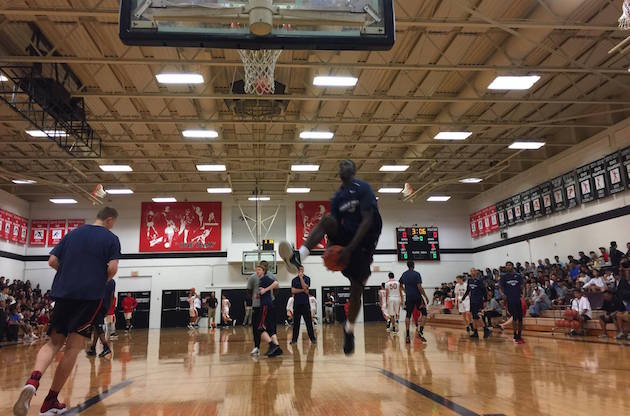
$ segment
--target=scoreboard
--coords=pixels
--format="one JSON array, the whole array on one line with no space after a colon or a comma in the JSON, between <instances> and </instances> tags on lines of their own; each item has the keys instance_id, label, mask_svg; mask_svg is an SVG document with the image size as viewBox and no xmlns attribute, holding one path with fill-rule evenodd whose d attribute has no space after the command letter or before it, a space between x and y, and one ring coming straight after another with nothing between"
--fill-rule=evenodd
<instances>
[{"instance_id":1,"label":"scoreboard","mask_svg":"<svg viewBox=\"0 0 630 416\"><path fill-rule=\"evenodd\" d=\"M398 261L417 260L440 261L438 227L400 227L396 229L396 237Z\"/></svg>"}]
</instances>

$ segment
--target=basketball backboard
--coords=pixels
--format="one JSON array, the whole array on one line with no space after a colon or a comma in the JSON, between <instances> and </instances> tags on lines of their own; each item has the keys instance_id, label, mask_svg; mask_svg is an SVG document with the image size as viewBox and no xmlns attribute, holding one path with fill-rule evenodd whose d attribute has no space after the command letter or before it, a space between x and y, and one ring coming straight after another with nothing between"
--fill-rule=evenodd
<instances>
[{"instance_id":1,"label":"basketball backboard","mask_svg":"<svg viewBox=\"0 0 630 416\"><path fill-rule=\"evenodd\" d=\"M276 254L274 250L269 251L259 250L253 251L243 251L242 256L242 275L248 275L254 273L257 265L263 260L268 261L268 270L273 273L277 275L277 269Z\"/></svg>"},{"instance_id":2,"label":"basketball backboard","mask_svg":"<svg viewBox=\"0 0 630 416\"><path fill-rule=\"evenodd\" d=\"M387 50L393 46L395 34L393 0L285 0L281 1L261 0L122 0L120 16L120 38L126 45L247 49Z\"/></svg>"}]
</instances>

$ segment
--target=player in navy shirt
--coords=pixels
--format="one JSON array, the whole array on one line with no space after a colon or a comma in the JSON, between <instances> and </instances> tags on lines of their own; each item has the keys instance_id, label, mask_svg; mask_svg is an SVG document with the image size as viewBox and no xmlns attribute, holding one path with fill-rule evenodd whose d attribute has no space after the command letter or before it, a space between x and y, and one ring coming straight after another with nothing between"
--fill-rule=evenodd
<instances>
[{"instance_id":1,"label":"player in navy shirt","mask_svg":"<svg viewBox=\"0 0 630 416\"><path fill-rule=\"evenodd\" d=\"M415 308L420 312L421 316L417 324L418 328L418 336L423 342L427 342L423 335L423 329L427 314L427 310L426 306L429 301L427 296L422 286L422 276L415 270L415 263L412 261L407 261L408 270L403 273L399 281L405 292L405 305L406 315L405 319L406 331L406 343L410 343L410 324L414 309Z\"/></svg>"},{"instance_id":2,"label":"player in navy shirt","mask_svg":"<svg viewBox=\"0 0 630 416\"><path fill-rule=\"evenodd\" d=\"M521 297L523 294L523 280L522 276L514 271L514 266L512 262L508 261L506 264L506 272L501 275L499 285L502 296L506 299L507 309L513 319L514 341L519 344L524 342L523 341L521 336L523 323L523 307L521 301Z\"/></svg>"},{"instance_id":3,"label":"player in navy shirt","mask_svg":"<svg viewBox=\"0 0 630 416\"><path fill-rule=\"evenodd\" d=\"M309 337L312 343L316 343L316 338L314 332L309 300L309 296L310 278L304 274L304 267L300 266L298 269L298 275L292 280L291 287L291 292L294 296L293 329L291 344L297 343L298 339L302 316L304 318Z\"/></svg>"},{"instance_id":4,"label":"player in navy shirt","mask_svg":"<svg viewBox=\"0 0 630 416\"><path fill-rule=\"evenodd\" d=\"M40 379L59 351L65 346L63 356L57 366L50 390L41 407L40 414L60 414L66 411L66 405L59 402L57 397L69 374L73 371L78 353L84 348L84 337L91 337L92 323L101 307L107 281L112 279L117 272L120 255L120 244L118 239L111 231L118 217L117 210L105 206L98 212L96 220L93 225L84 225L68 233L51 252L48 264L57 271L52 284L52 296L55 302L48 330L49 340L39 351L31 375L14 406L13 410L15 415L28 415L31 400L39 386Z\"/></svg>"},{"instance_id":5,"label":"player in navy shirt","mask_svg":"<svg viewBox=\"0 0 630 416\"><path fill-rule=\"evenodd\" d=\"M254 324L258 329L261 334L261 340L269 344L269 351L265 354L269 357L280 356L283 352L279 345L276 333L276 321L273 304L272 290L279 286L278 281L271 278L267 273L267 264L261 262L256 268L256 274L259 279L259 287L260 305L261 309L259 317L254 317Z\"/></svg>"},{"instance_id":6,"label":"player in navy shirt","mask_svg":"<svg viewBox=\"0 0 630 416\"><path fill-rule=\"evenodd\" d=\"M471 276L467 281L467 288L465 293L462 298L462 302L468 295L470 298L470 310L474 323L472 335L470 337L474 339L479 337L478 334L478 329L481 324L481 319L478 313L483 310L487 295L487 289L482 277L477 269L471 268L470 272ZM490 333L485 321L483 321L484 334L484 338L488 337Z\"/></svg>"},{"instance_id":7,"label":"player in navy shirt","mask_svg":"<svg viewBox=\"0 0 630 416\"><path fill-rule=\"evenodd\" d=\"M371 274L371 264L373 260L373 256L382 228L382 220L378 209L376 197L368 183L355 178L356 166L352 160L342 160L339 166L339 174L342 184L331 200L331 214L324 216L313 229L304 243L297 251L287 242L281 242L279 246L279 254L283 259L290 273L297 273L298 268L313 248L317 246L326 234L329 245L339 245L343 246L340 256L340 262L345 265L342 274L351 280L351 292L349 300L348 318L344 327L344 353L351 354L354 350L354 336L353 332L354 324L360 309L364 285Z\"/></svg>"}]
</instances>

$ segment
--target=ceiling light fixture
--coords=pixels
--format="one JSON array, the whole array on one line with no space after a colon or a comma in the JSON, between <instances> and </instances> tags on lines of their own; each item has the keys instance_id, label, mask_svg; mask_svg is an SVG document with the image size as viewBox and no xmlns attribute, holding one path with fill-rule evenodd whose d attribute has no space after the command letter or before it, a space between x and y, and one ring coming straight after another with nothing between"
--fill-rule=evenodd
<instances>
[{"instance_id":1,"label":"ceiling light fixture","mask_svg":"<svg viewBox=\"0 0 630 416\"><path fill-rule=\"evenodd\" d=\"M201 74L189 73L162 73L156 75L156 78L159 83L166 84L200 84L204 83L204 79Z\"/></svg>"},{"instance_id":2,"label":"ceiling light fixture","mask_svg":"<svg viewBox=\"0 0 630 416\"><path fill-rule=\"evenodd\" d=\"M270 199L270 197L266 196L252 196L247 199L250 201L269 201Z\"/></svg>"},{"instance_id":3,"label":"ceiling light fixture","mask_svg":"<svg viewBox=\"0 0 630 416\"><path fill-rule=\"evenodd\" d=\"M126 188L121 188L119 189L109 189L105 190L106 193L112 195L124 195L133 194L133 190Z\"/></svg>"},{"instance_id":4,"label":"ceiling light fixture","mask_svg":"<svg viewBox=\"0 0 630 416\"><path fill-rule=\"evenodd\" d=\"M333 138L335 133L323 131L302 131L300 134L300 138L303 139L325 140L329 140Z\"/></svg>"},{"instance_id":5,"label":"ceiling light fixture","mask_svg":"<svg viewBox=\"0 0 630 416\"><path fill-rule=\"evenodd\" d=\"M291 166L291 171L298 172L315 172L319 170L319 165L311 164L296 164Z\"/></svg>"},{"instance_id":6,"label":"ceiling light fixture","mask_svg":"<svg viewBox=\"0 0 630 416\"><path fill-rule=\"evenodd\" d=\"M49 201L56 204L75 204L78 202L74 199L70 198L50 198Z\"/></svg>"},{"instance_id":7,"label":"ceiling light fixture","mask_svg":"<svg viewBox=\"0 0 630 416\"><path fill-rule=\"evenodd\" d=\"M198 171L209 172L217 172L226 171L226 165L222 164L199 164L195 166Z\"/></svg>"},{"instance_id":8,"label":"ceiling light fixture","mask_svg":"<svg viewBox=\"0 0 630 416\"><path fill-rule=\"evenodd\" d=\"M432 202L445 202L449 200L450 200L451 196L431 196L427 198L427 201Z\"/></svg>"},{"instance_id":9,"label":"ceiling light fixture","mask_svg":"<svg viewBox=\"0 0 630 416\"><path fill-rule=\"evenodd\" d=\"M226 187L221 187L217 188L207 188L207 192L213 194L227 194L232 193L232 188Z\"/></svg>"},{"instance_id":10,"label":"ceiling light fixture","mask_svg":"<svg viewBox=\"0 0 630 416\"><path fill-rule=\"evenodd\" d=\"M287 194L288 193L309 193L311 190L311 188L305 187L299 188L301 187L290 187L286 189Z\"/></svg>"},{"instance_id":11,"label":"ceiling light fixture","mask_svg":"<svg viewBox=\"0 0 630 416\"><path fill-rule=\"evenodd\" d=\"M156 203L172 203L177 202L177 199L174 197L156 197L152 198L152 201Z\"/></svg>"},{"instance_id":12,"label":"ceiling light fixture","mask_svg":"<svg viewBox=\"0 0 630 416\"><path fill-rule=\"evenodd\" d=\"M196 130L192 129L190 130L183 130L182 135L186 138L217 138L219 135L217 131L213 130L206 130L200 129Z\"/></svg>"},{"instance_id":13,"label":"ceiling light fixture","mask_svg":"<svg viewBox=\"0 0 630 416\"><path fill-rule=\"evenodd\" d=\"M105 172L130 172L134 170L128 165L99 165L100 169Z\"/></svg>"},{"instance_id":14,"label":"ceiling light fixture","mask_svg":"<svg viewBox=\"0 0 630 416\"><path fill-rule=\"evenodd\" d=\"M467 178L459 180L460 183L472 184L479 183L483 181L483 179L479 178Z\"/></svg>"},{"instance_id":15,"label":"ceiling light fixture","mask_svg":"<svg viewBox=\"0 0 630 416\"><path fill-rule=\"evenodd\" d=\"M63 137L67 136L67 132L60 130L26 130L26 133L33 137Z\"/></svg>"},{"instance_id":16,"label":"ceiling light fixture","mask_svg":"<svg viewBox=\"0 0 630 416\"><path fill-rule=\"evenodd\" d=\"M379 171L384 172L401 172L406 171L409 167L409 165L382 165L379 170Z\"/></svg>"},{"instance_id":17,"label":"ceiling light fixture","mask_svg":"<svg viewBox=\"0 0 630 416\"><path fill-rule=\"evenodd\" d=\"M531 142L517 141L513 143L507 148L511 149L528 150L535 150L539 149L545 145L545 143L543 142Z\"/></svg>"},{"instance_id":18,"label":"ceiling light fixture","mask_svg":"<svg viewBox=\"0 0 630 416\"><path fill-rule=\"evenodd\" d=\"M488 87L488 89L493 90L527 90L531 88L541 77L537 75L529 75L527 76L497 76Z\"/></svg>"},{"instance_id":19,"label":"ceiling light fixture","mask_svg":"<svg viewBox=\"0 0 630 416\"><path fill-rule=\"evenodd\" d=\"M471 136L473 132L440 132L434 136L434 140L464 140Z\"/></svg>"},{"instance_id":20,"label":"ceiling light fixture","mask_svg":"<svg viewBox=\"0 0 630 416\"><path fill-rule=\"evenodd\" d=\"M7 82L9 80L8 77L4 76L6 75L0 74L0 82Z\"/></svg>"},{"instance_id":21,"label":"ceiling light fixture","mask_svg":"<svg viewBox=\"0 0 630 416\"><path fill-rule=\"evenodd\" d=\"M383 187L378 190L379 193L401 193L403 190L403 188L391 187Z\"/></svg>"},{"instance_id":22,"label":"ceiling light fixture","mask_svg":"<svg viewBox=\"0 0 630 416\"><path fill-rule=\"evenodd\" d=\"M12 182L16 184L33 184L38 183L34 180L24 179L13 179Z\"/></svg>"},{"instance_id":23,"label":"ceiling light fixture","mask_svg":"<svg viewBox=\"0 0 630 416\"><path fill-rule=\"evenodd\" d=\"M350 76L316 76L313 80L313 85L317 86L334 87L352 87L356 85L358 81L358 78Z\"/></svg>"}]
</instances>

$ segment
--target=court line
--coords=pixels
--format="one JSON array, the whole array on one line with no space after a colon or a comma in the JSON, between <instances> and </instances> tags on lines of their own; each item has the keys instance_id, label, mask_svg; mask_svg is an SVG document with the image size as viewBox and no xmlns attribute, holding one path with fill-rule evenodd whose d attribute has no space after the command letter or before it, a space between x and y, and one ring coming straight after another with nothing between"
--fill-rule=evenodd
<instances>
[{"instance_id":1,"label":"court line","mask_svg":"<svg viewBox=\"0 0 630 416\"><path fill-rule=\"evenodd\" d=\"M129 385L134 382L131 380L126 380L113 386L99 394L89 398L84 402L72 408L65 414L68 415L76 415L86 410L90 407L98 403Z\"/></svg>"},{"instance_id":2,"label":"court line","mask_svg":"<svg viewBox=\"0 0 630 416\"><path fill-rule=\"evenodd\" d=\"M380 369L380 372L384 375L402 385L407 387L433 401L449 409L461 416L484 416L460 405L438 394L424 388L397 375L384 369ZM505 415L496 414L496 416L503 416Z\"/></svg>"}]
</instances>

